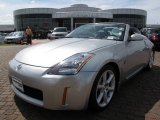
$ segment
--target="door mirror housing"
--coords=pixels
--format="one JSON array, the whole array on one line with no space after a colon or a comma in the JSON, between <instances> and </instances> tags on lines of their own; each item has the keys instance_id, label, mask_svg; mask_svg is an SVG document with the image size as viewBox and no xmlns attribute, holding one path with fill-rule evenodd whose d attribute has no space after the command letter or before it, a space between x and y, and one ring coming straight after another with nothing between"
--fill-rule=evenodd
<instances>
[{"instance_id":1,"label":"door mirror housing","mask_svg":"<svg viewBox=\"0 0 160 120\"><path fill-rule=\"evenodd\" d=\"M144 39L143 35L135 33L136 34L132 34L131 37L130 35L128 40L131 41L140 41Z\"/></svg>"}]
</instances>

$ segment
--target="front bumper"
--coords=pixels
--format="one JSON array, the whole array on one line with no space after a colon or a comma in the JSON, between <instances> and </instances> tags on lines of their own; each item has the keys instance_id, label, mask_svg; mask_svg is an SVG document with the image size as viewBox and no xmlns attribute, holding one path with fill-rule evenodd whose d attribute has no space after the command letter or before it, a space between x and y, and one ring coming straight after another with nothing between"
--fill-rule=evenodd
<instances>
[{"instance_id":1,"label":"front bumper","mask_svg":"<svg viewBox=\"0 0 160 120\"><path fill-rule=\"evenodd\" d=\"M49 109L58 110L67 110L65 109L73 110L77 110L86 109L88 104L90 94L93 82L97 73L95 72L80 72L76 75L48 75L45 73L48 68L37 67L24 64L20 63L15 60L12 60L9 64L9 74L11 86L15 94L24 100L32 104ZM32 89L26 95L26 91L22 92L12 84L12 82L11 77L15 77L21 80L23 84L23 86ZM35 95L34 89L36 92L36 90L42 93L42 99L37 98L32 95L32 90ZM17 66L19 65L21 64L22 68L19 70L17 70Z\"/></svg>"},{"instance_id":2,"label":"front bumper","mask_svg":"<svg viewBox=\"0 0 160 120\"><path fill-rule=\"evenodd\" d=\"M50 39L57 39L64 38L66 36L64 35L60 36L51 36Z\"/></svg>"},{"instance_id":3,"label":"front bumper","mask_svg":"<svg viewBox=\"0 0 160 120\"><path fill-rule=\"evenodd\" d=\"M19 39L5 39L5 43L20 43L21 38L17 38Z\"/></svg>"},{"instance_id":4,"label":"front bumper","mask_svg":"<svg viewBox=\"0 0 160 120\"><path fill-rule=\"evenodd\" d=\"M7 43L14 43L14 39L5 39L4 42Z\"/></svg>"}]
</instances>

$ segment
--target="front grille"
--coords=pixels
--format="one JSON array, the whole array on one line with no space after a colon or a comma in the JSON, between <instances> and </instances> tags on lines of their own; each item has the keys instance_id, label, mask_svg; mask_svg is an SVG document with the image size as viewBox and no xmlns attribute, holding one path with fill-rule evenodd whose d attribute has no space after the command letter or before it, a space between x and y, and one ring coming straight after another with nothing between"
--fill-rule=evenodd
<instances>
[{"instance_id":1,"label":"front grille","mask_svg":"<svg viewBox=\"0 0 160 120\"><path fill-rule=\"evenodd\" d=\"M24 89L24 92L23 93L33 98L43 101L43 95L42 91L34 88L28 87L30 86L23 85Z\"/></svg>"},{"instance_id":2,"label":"front grille","mask_svg":"<svg viewBox=\"0 0 160 120\"><path fill-rule=\"evenodd\" d=\"M12 39L7 39L7 42L12 42L14 40Z\"/></svg>"},{"instance_id":3,"label":"front grille","mask_svg":"<svg viewBox=\"0 0 160 120\"><path fill-rule=\"evenodd\" d=\"M55 34L55 36L60 37L66 36L63 34Z\"/></svg>"}]
</instances>

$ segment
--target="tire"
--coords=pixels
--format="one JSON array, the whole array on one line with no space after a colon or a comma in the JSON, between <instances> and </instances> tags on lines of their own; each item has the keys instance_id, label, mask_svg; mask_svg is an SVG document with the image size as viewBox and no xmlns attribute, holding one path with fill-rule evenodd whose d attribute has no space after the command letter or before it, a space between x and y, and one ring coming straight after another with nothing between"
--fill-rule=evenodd
<instances>
[{"instance_id":1,"label":"tire","mask_svg":"<svg viewBox=\"0 0 160 120\"><path fill-rule=\"evenodd\" d=\"M23 40L22 38L19 42L19 44L23 45Z\"/></svg>"},{"instance_id":2,"label":"tire","mask_svg":"<svg viewBox=\"0 0 160 120\"><path fill-rule=\"evenodd\" d=\"M148 64L146 68L146 70L151 70L153 67L154 59L154 55L155 53L153 49L150 54L150 56Z\"/></svg>"},{"instance_id":3,"label":"tire","mask_svg":"<svg viewBox=\"0 0 160 120\"><path fill-rule=\"evenodd\" d=\"M117 87L117 76L115 70L111 65L106 65L108 66L103 67L98 74L93 84L93 85L90 96L89 105L89 110L94 111L102 111L108 106L112 99L116 91Z\"/></svg>"}]
</instances>

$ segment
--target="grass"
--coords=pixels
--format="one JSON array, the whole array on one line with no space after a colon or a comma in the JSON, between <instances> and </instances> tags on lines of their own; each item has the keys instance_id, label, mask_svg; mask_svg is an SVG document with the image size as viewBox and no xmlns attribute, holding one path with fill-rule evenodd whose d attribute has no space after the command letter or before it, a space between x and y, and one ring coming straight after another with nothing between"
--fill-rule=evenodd
<instances>
[{"instance_id":1,"label":"grass","mask_svg":"<svg viewBox=\"0 0 160 120\"><path fill-rule=\"evenodd\" d=\"M17 44L0 44L0 46L12 46Z\"/></svg>"}]
</instances>

